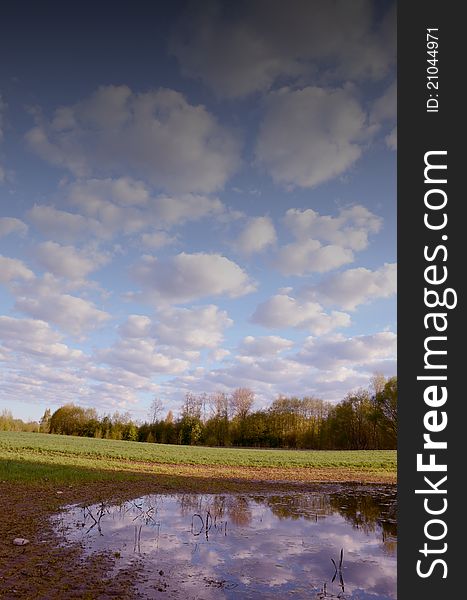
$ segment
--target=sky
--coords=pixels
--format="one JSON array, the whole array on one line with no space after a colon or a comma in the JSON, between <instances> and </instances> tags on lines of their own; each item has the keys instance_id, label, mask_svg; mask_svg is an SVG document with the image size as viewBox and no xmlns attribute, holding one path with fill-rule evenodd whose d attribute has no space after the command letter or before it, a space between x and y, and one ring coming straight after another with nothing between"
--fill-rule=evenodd
<instances>
[{"instance_id":1,"label":"sky","mask_svg":"<svg viewBox=\"0 0 467 600\"><path fill-rule=\"evenodd\" d=\"M230 392L241 386L255 391L257 408L265 407L279 395L314 396L332 402L341 401L348 392L368 385L373 374L396 375L396 40L394 3L362 0L266 0L209 2L55 3L6 7L0 28L0 407L23 419L39 419L47 406L53 410L68 402L98 409L98 414L129 411L134 419L145 420L152 399L160 398L165 410L177 411L186 393Z\"/></svg>"}]
</instances>

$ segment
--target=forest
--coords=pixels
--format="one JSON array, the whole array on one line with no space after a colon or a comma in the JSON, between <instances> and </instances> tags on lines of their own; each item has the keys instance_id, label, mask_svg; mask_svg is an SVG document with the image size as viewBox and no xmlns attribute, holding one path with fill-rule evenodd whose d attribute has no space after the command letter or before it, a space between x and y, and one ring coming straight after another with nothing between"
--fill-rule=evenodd
<instances>
[{"instance_id":1,"label":"forest","mask_svg":"<svg viewBox=\"0 0 467 600\"><path fill-rule=\"evenodd\" d=\"M386 378L376 375L368 388L349 393L340 403L335 404L311 397L293 397L279 396L267 407L254 411L255 395L250 388L238 388L230 394L219 392L211 394L186 393L178 417L170 411L163 417L164 403L158 398L153 399L148 420L141 423L134 422L128 412L99 415L95 409L69 404L62 406L52 413L48 408L39 423L24 423L5 411L0 415L0 430L25 431L38 431L47 433L155 443L227 447L366 450L396 448L397 436L397 377Z\"/></svg>"}]
</instances>

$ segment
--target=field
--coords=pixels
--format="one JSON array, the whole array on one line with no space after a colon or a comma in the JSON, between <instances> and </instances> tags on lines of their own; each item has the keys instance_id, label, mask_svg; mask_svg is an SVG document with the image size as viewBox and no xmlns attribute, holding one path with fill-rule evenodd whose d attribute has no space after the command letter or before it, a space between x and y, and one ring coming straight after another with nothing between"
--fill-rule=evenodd
<instances>
[{"instance_id":1,"label":"field","mask_svg":"<svg viewBox=\"0 0 467 600\"><path fill-rule=\"evenodd\" d=\"M5 481L35 481L41 479L72 482L76 481L121 478L133 474L147 474L246 479L250 480L315 481L341 481L394 482L396 471L396 452L388 450L370 451L298 451L280 450L194 447L120 441L42 434L0 432L0 478Z\"/></svg>"}]
</instances>

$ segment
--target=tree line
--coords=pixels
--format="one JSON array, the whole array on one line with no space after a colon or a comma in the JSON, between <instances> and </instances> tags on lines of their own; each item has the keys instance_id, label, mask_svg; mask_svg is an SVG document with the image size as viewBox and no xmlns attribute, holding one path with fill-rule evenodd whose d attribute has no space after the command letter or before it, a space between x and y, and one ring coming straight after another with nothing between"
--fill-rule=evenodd
<instances>
[{"instance_id":1,"label":"tree line","mask_svg":"<svg viewBox=\"0 0 467 600\"><path fill-rule=\"evenodd\" d=\"M129 413L98 416L96 410L68 404L61 407L52 414L47 410L40 422L39 429L50 433L132 441L190 445L310 449L396 449L397 431L397 377L386 378L375 375L368 389L362 389L349 393L341 402L334 404L312 397L294 397L278 396L267 409L254 410L255 395L250 388L238 388L230 394L219 392L212 394L186 393L178 418L170 411L163 417L164 405L158 398L152 402L149 419L143 423L134 423Z\"/></svg>"},{"instance_id":2,"label":"tree line","mask_svg":"<svg viewBox=\"0 0 467 600\"><path fill-rule=\"evenodd\" d=\"M8 409L4 409L0 414L0 431L15 431L38 432L40 429L39 423L35 421L25 422L21 419L15 419L12 414Z\"/></svg>"}]
</instances>

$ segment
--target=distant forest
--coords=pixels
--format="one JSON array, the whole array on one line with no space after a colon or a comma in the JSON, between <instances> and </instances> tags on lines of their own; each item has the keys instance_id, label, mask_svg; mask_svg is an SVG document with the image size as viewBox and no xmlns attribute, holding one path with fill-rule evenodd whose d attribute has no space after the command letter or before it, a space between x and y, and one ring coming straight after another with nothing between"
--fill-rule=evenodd
<instances>
[{"instance_id":1,"label":"distant forest","mask_svg":"<svg viewBox=\"0 0 467 600\"><path fill-rule=\"evenodd\" d=\"M155 443L215 446L306 449L396 449L397 431L397 377L386 378L375 375L369 388L350 393L340 402L335 404L311 397L300 398L280 396L268 407L260 410L253 410L255 398L253 391L247 388L239 388L229 395L220 391L211 395L186 393L179 417L175 418L171 410L163 418L164 404L157 398L152 401L149 421L135 424L128 413L98 416L96 410L69 404L62 406L53 413L48 408L39 423L24 423L6 411L0 414L0 430L28 431Z\"/></svg>"}]
</instances>

